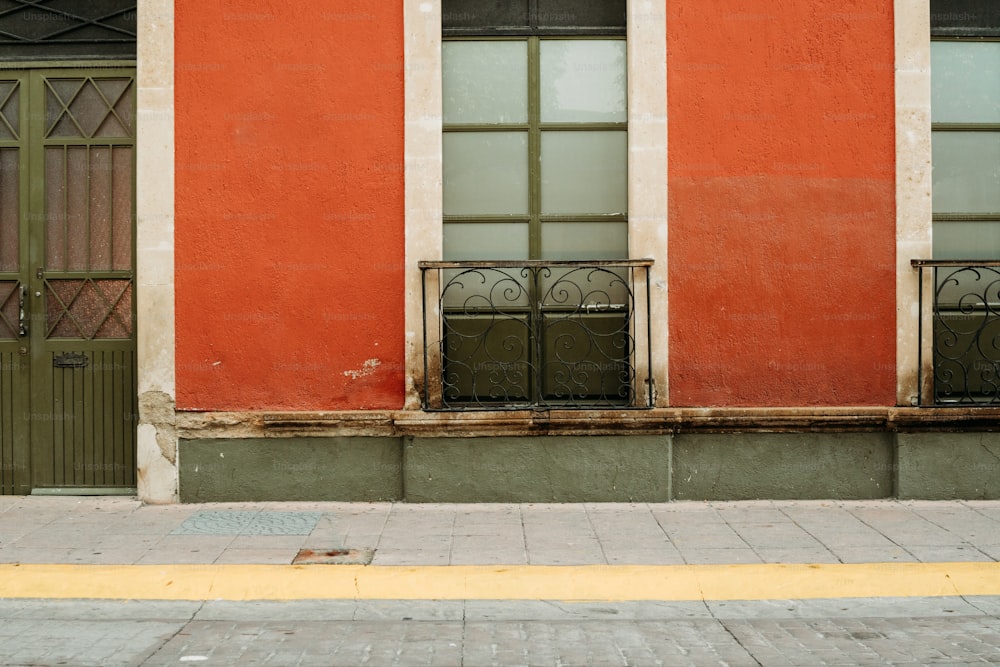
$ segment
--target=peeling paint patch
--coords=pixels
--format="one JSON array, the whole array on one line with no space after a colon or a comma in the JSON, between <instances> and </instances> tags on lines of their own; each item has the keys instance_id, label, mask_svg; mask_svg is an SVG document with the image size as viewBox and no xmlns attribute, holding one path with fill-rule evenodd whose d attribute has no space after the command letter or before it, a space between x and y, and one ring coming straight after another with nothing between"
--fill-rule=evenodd
<instances>
[{"instance_id":1,"label":"peeling paint patch","mask_svg":"<svg viewBox=\"0 0 1000 667\"><path fill-rule=\"evenodd\" d=\"M348 370L343 372L343 375L355 380L371 375L381 364L380 359L373 358L365 361L360 369L356 370Z\"/></svg>"}]
</instances>

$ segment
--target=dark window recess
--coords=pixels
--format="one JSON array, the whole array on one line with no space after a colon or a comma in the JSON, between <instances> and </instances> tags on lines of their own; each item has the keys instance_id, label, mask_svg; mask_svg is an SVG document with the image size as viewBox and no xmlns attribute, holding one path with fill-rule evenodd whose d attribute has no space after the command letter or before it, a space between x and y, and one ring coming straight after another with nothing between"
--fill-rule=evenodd
<instances>
[{"instance_id":1,"label":"dark window recess","mask_svg":"<svg viewBox=\"0 0 1000 667\"><path fill-rule=\"evenodd\" d=\"M86 2L75 0L0 0L0 61L107 59L136 59L137 5L136 0L90 0Z\"/></svg>"},{"instance_id":2,"label":"dark window recess","mask_svg":"<svg viewBox=\"0 0 1000 667\"><path fill-rule=\"evenodd\" d=\"M442 20L443 34L447 36L496 34L501 35L538 35L583 34L591 33L605 35L625 34L626 22L626 0L599 1L595 0L517 0L509 2L505 0L442 0Z\"/></svg>"},{"instance_id":3,"label":"dark window recess","mask_svg":"<svg viewBox=\"0 0 1000 667\"><path fill-rule=\"evenodd\" d=\"M931 0L930 7L931 34L935 36L946 37L1000 37L1000 2L996 0Z\"/></svg>"}]
</instances>

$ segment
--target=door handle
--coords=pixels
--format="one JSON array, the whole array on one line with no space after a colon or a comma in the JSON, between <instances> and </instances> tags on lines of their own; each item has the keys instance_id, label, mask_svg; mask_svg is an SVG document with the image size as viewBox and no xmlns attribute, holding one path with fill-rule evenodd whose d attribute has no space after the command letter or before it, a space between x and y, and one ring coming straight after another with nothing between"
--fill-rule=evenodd
<instances>
[{"instance_id":1,"label":"door handle","mask_svg":"<svg viewBox=\"0 0 1000 667\"><path fill-rule=\"evenodd\" d=\"M26 324L25 302L26 300L27 287L22 284L19 288L19 324L18 333L19 337L25 337L28 332Z\"/></svg>"}]
</instances>

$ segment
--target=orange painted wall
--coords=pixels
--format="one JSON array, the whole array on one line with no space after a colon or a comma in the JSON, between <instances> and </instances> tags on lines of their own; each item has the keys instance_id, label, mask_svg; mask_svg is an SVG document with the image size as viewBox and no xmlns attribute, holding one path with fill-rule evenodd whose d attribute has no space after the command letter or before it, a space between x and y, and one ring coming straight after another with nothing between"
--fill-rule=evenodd
<instances>
[{"instance_id":1,"label":"orange painted wall","mask_svg":"<svg viewBox=\"0 0 1000 667\"><path fill-rule=\"evenodd\" d=\"M893 33L892 0L668 0L670 399L678 406L885 405L895 403L895 286Z\"/></svg>"},{"instance_id":2,"label":"orange painted wall","mask_svg":"<svg viewBox=\"0 0 1000 667\"><path fill-rule=\"evenodd\" d=\"M305 3L177 0L175 4L177 404L182 409L341 409L401 407L403 391L403 116L402 13L399 4L344 0L333 3Z\"/></svg>"}]
</instances>

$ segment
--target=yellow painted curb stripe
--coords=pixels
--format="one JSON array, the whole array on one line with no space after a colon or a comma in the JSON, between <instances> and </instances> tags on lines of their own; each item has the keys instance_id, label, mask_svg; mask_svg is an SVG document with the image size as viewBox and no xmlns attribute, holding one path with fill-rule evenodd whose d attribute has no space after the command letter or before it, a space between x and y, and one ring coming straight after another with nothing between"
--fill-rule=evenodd
<instances>
[{"instance_id":1,"label":"yellow painted curb stripe","mask_svg":"<svg viewBox=\"0 0 1000 667\"><path fill-rule=\"evenodd\" d=\"M773 564L662 566L413 566L293 565L128 565L0 564L0 598L195 600L414 599L564 600L573 601L792 599L830 598L1000 595L1000 563Z\"/></svg>"}]
</instances>

